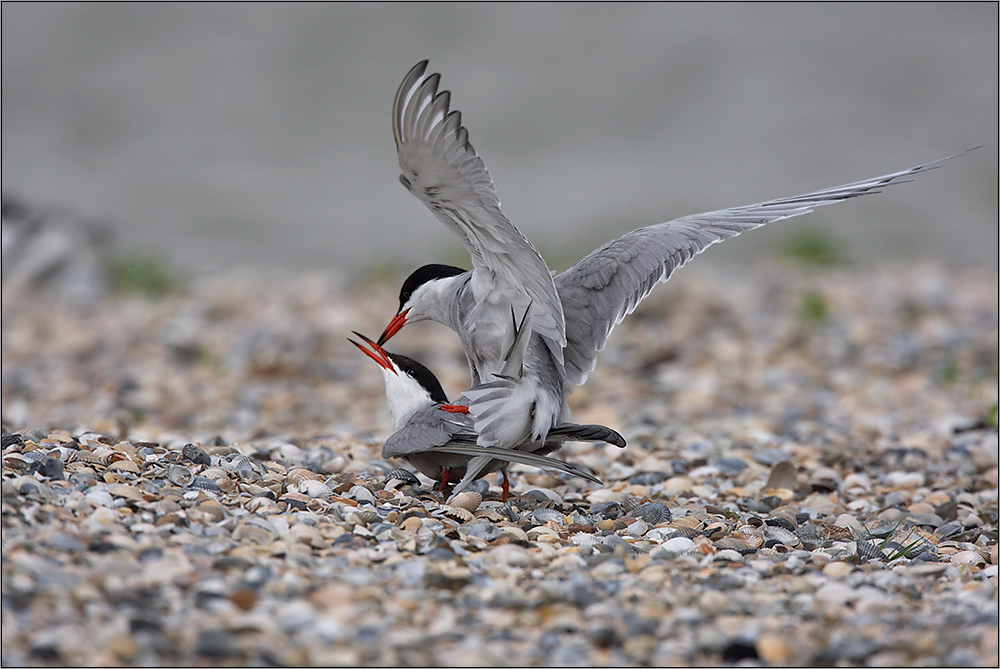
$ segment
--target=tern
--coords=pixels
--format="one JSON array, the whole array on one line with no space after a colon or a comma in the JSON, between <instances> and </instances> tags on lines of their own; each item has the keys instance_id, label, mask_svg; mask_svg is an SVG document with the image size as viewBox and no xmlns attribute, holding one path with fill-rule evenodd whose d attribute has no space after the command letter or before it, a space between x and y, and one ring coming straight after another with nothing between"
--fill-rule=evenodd
<instances>
[{"instance_id":1,"label":"tern","mask_svg":"<svg viewBox=\"0 0 1000 669\"><path fill-rule=\"evenodd\" d=\"M455 493L460 492L474 480L498 470L503 474L503 501L507 499L509 483L506 467L512 461L541 468L558 470L601 485L600 480L577 466L544 456L560 448L562 441L602 441L624 447L626 441L614 430L598 425L559 424L551 429L545 442L519 444L517 448L484 447L478 445L473 416L469 412L469 400L464 396L450 404L440 382L429 369L408 357L388 352L372 340L355 331L364 344L349 338L351 342L381 367L386 390L387 403L394 432L385 443L382 452L383 458L403 458L428 477L439 482L441 491L452 480L461 479Z\"/></svg>"},{"instance_id":2,"label":"tern","mask_svg":"<svg viewBox=\"0 0 1000 669\"><path fill-rule=\"evenodd\" d=\"M488 416L475 416L480 445L507 446L526 439L543 442L551 429L568 418L567 398L573 386L584 383L613 328L659 283L667 280L679 267L712 244L777 220L805 214L818 207L878 192L883 187L939 166L946 158L882 176L801 195L689 216L635 230L605 244L560 274L552 273L539 253L502 212L492 178L469 140L459 111L450 109L450 92L438 89L440 74L426 75L427 60L414 65L399 87L393 103L392 124L401 172L399 181L459 237L472 255L472 271L445 265L426 265L413 272L404 282L399 295L399 307L377 342L382 345L407 324L430 319L457 331L469 361L473 387L464 393L474 401L502 382L503 342L509 310L523 313L532 307L531 332L524 361L524 372L516 388L506 388L517 401L495 401Z\"/></svg>"}]
</instances>

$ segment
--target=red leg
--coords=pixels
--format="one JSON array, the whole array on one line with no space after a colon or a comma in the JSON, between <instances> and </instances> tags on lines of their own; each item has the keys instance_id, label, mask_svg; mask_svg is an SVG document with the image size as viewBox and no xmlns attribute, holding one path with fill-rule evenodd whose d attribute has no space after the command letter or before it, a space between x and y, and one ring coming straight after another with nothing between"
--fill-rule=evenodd
<instances>
[{"instance_id":1,"label":"red leg","mask_svg":"<svg viewBox=\"0 0 1000 669\"><path fill-rule=\"evenodd\" d=\"M506 502L508 498L509 487L509 479L508 479L506 467L504 467L501 471L503 477L502 490L502 502Z\"/></svg>"},{"instance_id":2,"label":"red leg","mask_svg":"<svg viewBox=\"0 0 1000 669\"><path fill-rule=\"evenodd\" d=\"M442 478L439 490L443 492L448 482L450 475L450 468L444 468L443 471Z\"/></svg>"}]
</instances>

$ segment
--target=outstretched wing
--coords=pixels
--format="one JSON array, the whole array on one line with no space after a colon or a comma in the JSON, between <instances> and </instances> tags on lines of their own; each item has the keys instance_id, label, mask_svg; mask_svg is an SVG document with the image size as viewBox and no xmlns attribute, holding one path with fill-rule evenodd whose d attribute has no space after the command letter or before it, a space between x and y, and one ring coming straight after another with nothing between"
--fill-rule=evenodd
<instances>
[{"instance_id":1,"label":"outstretched wing","mask_svg":"<svg viewBox=\"0 0 1000 669\"><path fill-rule=\"evenodd\" d=\"M472 281L473 292L479 302L495 303L500 311L497 318L505 318L510 304L522 312L528 303L535 303L534 330L547 339L554 354L560 362L566 339L563 312L548 266L533 246L504 216L491 178L483 162L469 142L459 111L449 111L450 92L438 92L439 74L424 75L428 61L422 61L411 70L401 84L394 101L392 119L403 185L429 208L468 247L475 270Z\"/></svg>"},{"instance_id":2,"label":"outstretched wing","mask_svg":"<svg viewBox=\"0 0 1000 669\"><path fill-rule=\"evenodd\" d=\"M596 353L603 349L610 331L629 314L657 283L666 281L674 271L710 245L771 222L808 213L815 208L878 192L884 186L905 182L904 178L938 167L943 162L955 155L891 174L811 193L713 212L698 214L635 230L605 244L556 277L555 282L566 316L567 343L564 355L567 382L581 385L594 367Z\"/></svg>"}]
</instances>

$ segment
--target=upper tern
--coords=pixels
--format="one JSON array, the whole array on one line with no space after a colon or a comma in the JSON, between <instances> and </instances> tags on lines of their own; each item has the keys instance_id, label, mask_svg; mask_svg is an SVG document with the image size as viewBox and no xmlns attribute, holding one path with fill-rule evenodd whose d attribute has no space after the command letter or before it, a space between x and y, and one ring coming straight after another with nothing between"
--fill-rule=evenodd
<instances>
[{"instance_id":1,"label":"upper tern","mask_svg":"<svg viewBox=\"0 0 1000 669\"><path fill-rule=\"evenodd\" d=\"M534 247L502 213L493 181L470 142L459 111L450 111L450 92L438 90L439 74L425 75L426 59L412 68L399 87L393 103L392 123L401 171L400 181L461 239L472 255L472 271L443 265L426 265L406 279L400 292L399 309L378 340L381 345L406 324L429 319L447 325L458 333L471 366L472 388L465 395L475 398L482 386L494 383L502 368L503 339L510 310L520 314L532 308L532 332L517 393L522 401L502 403L486 418L476 417L480 445L508 446L523 438L543 441L548 430L569 417L566 401L572 386L582 384L594 367L596 354L604 348L609 333L660 282L666 281L676 269L712 244L773 221L806 214L818 207L873 193L908 177L937 167L952 156L893 173L811 193L685 217L634 230L593 251L564 272L554 275ZM529 435L500 434L503 425L529 425Z\"/></svg>"},{"instance_id":2,"label":"upper tern","mask_svg":"<svg viewBox=\"0 0 1000 669\"><path fill-rule=\"evenodd\" d=\"M473 417L469 413L469 400L463 396L454 403L449 402L438 380L426 367L407 357L388 352L362 334L354 332L368 347L354 340L348 339L382 368L386 391L386 397L394 432L384 444L382 454L383 458L402 458L411 463L417 470L440 483L441 490L451 481L462 480L454 492L459 492L474 480L499 469L503 475L503 497L505 501L509 487L506 468L511 461L542 468L557 470L600 484L600 480L578 467L543 455L558 449L564 440L581 441L605 441L621 447L625 445L624 439L612 429L598 425L560 424L550 429L547 442L519 444L518 448L478 447Z\"/></svg>"}]
</instances>

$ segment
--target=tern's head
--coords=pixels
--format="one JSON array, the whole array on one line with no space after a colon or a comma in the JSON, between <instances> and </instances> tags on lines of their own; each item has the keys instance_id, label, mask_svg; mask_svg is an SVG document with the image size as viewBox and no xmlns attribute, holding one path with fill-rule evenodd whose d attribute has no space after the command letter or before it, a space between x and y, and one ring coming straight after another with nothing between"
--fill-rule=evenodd
<instances>
[{"instance_id":1,"label":"tern's head","mask_svg":"<svg viewBox=\"0 0 1000 669\"><path fill-rule=\"evenodd\" d=\"M431 371L419 363L407 357L387 352L380 346L360 333L353 333L369 345L370 349L354 340L348 339L381 367L385 384L387 403L394 429L399 429L414 413L435 403L447 403L448 399L438 380Z\"/></svg>"},{"instance_id":2,"label":"tern's head","mask_svg":"<svg viewBox=\"0 0 1000 669\"><path fill-rule=\"evenodd\" d=\"M378 340L378 344L382 345L387 341L406 324L428 319L439 320L446 309L442 303L443 295L456 277L467 273L467 270L451 266L438 264L430 264L418 268L405 280L401 288L399 298L399 308L397 313L387 326Z\"/></svg>"}]
</instances>

